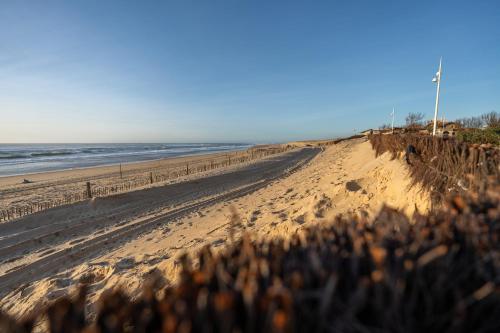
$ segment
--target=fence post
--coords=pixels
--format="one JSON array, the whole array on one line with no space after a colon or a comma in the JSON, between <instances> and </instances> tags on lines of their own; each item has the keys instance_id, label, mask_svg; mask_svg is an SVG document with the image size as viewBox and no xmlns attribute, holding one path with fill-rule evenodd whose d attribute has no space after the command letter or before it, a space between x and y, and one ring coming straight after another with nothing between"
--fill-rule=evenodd
<instances>
[{"instance_id":1,"label":"fence post","mask_svg":"<svg viewBox=\"0 0 500 333\"><path fill-rule=\"evenodd\" d=\"M153 174L154 173L150 172L150 183L153 184Z\"/></svg>"},{"instance_id":2,"label":"fence post","mask_svg":"<svg viewBox=\"0 0 500 333\"><path fill-rule=\"evenodd\" d=\"M186 175L189 175L189 163L186 163Z\"/></svg>"},{"instance_id":3,"label":"fence post","mask_svg":"<svg viewBox=\"0 0 500 333\"><path fill-rule=\"evenodd\" d=\"M122 165L121 162L119 166L120 172L120 178L123 179L122 169Z\"/></svg>"},{"instance_id":4,"label":"fence post","mask_svg":"<svg viewBox=\"0 0 500 333\"><path fill-rule=\"evenodd\" d=\"M91 185L91 183L89 182L86 183L87 192L87 196L89 199L92 198Z\"/></svg>"}]
</instances>

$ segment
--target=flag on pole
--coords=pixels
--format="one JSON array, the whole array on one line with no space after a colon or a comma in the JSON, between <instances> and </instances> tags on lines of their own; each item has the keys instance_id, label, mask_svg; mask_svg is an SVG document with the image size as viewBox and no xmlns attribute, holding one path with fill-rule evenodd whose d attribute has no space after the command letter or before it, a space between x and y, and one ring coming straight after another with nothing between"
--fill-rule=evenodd
<instances>
[{"instance_id":1,"label":"flag on pole","mask_svg":"<svg viewBox=\"0 0 500 333\"><path fill-rule=\"evenodd\" d=\"M440 73L441 69L439 69L438 72L437 71L434 77L433 76L432 82L433 82L437 83L440 78L441 72Z\"/></svg>"}]
</instances>

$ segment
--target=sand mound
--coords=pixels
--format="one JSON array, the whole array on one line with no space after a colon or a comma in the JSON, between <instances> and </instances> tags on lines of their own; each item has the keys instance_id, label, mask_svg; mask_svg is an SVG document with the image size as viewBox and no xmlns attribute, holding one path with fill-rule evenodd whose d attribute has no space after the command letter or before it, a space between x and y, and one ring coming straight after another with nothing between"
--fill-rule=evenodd
<instances>
[{"instance_id":1,"label":"sand mound","mask_svg":"<svg viewBox=\"0 0 500 333\"><path fill-rule=\"evenodd\" d=\"M89 302L94 303L104 289L120 286L131 295L136 295L142 286L143 276L158 276L160 271L165 279L159 285L175 282L180 268L179 255L185 252L193 253L210 243L215 251L231 243L231 232L237 240L243 232L249 231L262 238L288 237L305 227L322 223L340 213L358 213L363 212L374 217L384 204L403 211L409 216L416 210L426 212L431 207L428 195L417 187L409 188L411 182L407 168L403 161L390 159L388 153L377 157L365 139L355 139L327 147L302 169L249 195L201 209L196 213L178 219L167 225L161 225L155 230L135 237L116 250L104 253L90 262L66 271L59 272L57 277L42 279L21 287L7 295L0 302L0 307L14 315L26 314L39 302L45 299L47 291L56 294L66 294L80 281L91 283ZM230 228L235 213L239 216L238 228Z\"/></svg>"}]
</instances>

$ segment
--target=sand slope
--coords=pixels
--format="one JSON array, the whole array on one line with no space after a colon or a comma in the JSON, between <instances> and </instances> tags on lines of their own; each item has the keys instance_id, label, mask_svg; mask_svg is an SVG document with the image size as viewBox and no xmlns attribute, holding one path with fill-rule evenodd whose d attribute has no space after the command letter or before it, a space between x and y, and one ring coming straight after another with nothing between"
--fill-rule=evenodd
<instances>
[{"instance_id":1,"label":"sand slope","mask_svg":"<svg viewBox=\"0 0 500 333\"><path fill-rule=\"evenodd\" d=\"M46 302L73 290L80 280L90 283L91 301L96 301L103 290L118 286L125 288L132 296L141 291L141 284L144 278L166 276L166 279L157 279L158 286L174 283L179 268L178 256L187 251L193 253L207 243L217 248L230 241L232 232L238 237L244 231L254 232L263 237L285 236L295 232L303 226L331 219L336 214L363 210L371 214L376 213L384 203L410 214L417 208L422 212L429 209L428 195L416 188L409 189L410 179L404 162L397 160L391 161L387 154L377 158L365 138L343 142L337 145L327 147L304 168L249 195L202 209L133 239L117 249L76 267L21 287L8 295L0 303L1 308L15 315L27 314L38 302Z\"/></svg>"}]
</instances>

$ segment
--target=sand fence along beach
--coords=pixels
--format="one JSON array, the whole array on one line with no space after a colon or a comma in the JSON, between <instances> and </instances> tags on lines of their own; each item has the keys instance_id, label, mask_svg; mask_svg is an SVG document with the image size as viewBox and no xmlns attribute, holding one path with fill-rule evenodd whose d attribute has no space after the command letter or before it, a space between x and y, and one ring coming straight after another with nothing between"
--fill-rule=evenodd
<instances>
[{"instance_id":1,"label":"sand fence along beach","mask_svg":"<svg viewBox=\"0 0 500 333\"><path fill-rule=\"evenodd\" d=\"M264 146L256 146L246 150L166 159L128 164L51 172L29 175L24 175L0 178L0 222L10 220L55 207L75 203L95 197L102 197L126 192L151 186L162 185L183 180L191 176L201 176L206 173L238 166L273 155L285 152L293 148L292 146L284 145L268 145Z\"/></svg>"}]
</instances>

